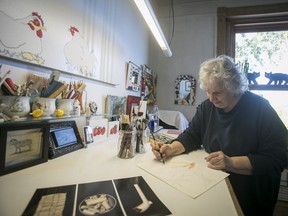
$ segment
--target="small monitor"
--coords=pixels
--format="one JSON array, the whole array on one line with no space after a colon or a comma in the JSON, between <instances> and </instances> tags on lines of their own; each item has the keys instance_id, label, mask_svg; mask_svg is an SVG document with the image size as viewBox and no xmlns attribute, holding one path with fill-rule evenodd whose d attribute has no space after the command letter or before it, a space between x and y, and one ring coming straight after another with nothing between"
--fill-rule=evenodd
<instances>
[{"instance_id":1,"label":"small monitor","mask_svg":"<svg viewBox=\"0 0 288 216\"><path fill-rule=\"evenodd\" d=\"M76 136L73 128L64 128L62 129L56 130L51 132L53 138L55 143L56 147L60 147L71 144L76 143L77 143L77 138Z\"/></svg>"}]
</instances>

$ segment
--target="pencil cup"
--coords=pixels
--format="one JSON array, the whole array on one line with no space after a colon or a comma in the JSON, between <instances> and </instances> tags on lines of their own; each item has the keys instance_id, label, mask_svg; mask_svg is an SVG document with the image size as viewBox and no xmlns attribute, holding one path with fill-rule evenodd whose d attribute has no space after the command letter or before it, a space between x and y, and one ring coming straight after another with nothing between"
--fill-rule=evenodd
<instances>
[{"instance_id":1,"label":"pencil cup","mask_svg":"<svg viewBox=\"0 0 288 216\"><path fill-rule=\"evenodd\" d=\"M136 129L136 132L134 136L135 142L136 143L135 146L136 144L135 151L137 153L144 153L146 152L144 144L145 143L144 136L145 130L141 129L137 130L139 129Z\"/></svg>"},{"instance_id":2,"label":"pencil cup","mask_svg":"<svg viewBox=\"0 0 288 216\"><path fill-rule=\"evenodd\" d=\"M2 112L13 120L16 120L20 118L25 118L29 115L30 111L30 97L10 96L0 96L0 112Z\"/></svg>"},{"instance_id":3,"label":"pencil cup","mask_svg":"<svg viewBox=\"0 0 288 216\"><path fill-rule=\"evenodd\" d=\"M41 109L43 112L42 117L50 117L54 114L56 107L56 98L49 98L39 97L35 97L32 106L32 111L36 110L37 109Z\"/></svg>"},{"instance_id":4,"label":"pencil cup","mask_svg":"<svg viewBox=\"0 0 288 216\"><path fill-rule=\"evenodd\" d=\"M131 131L119 131L118 145L119 147L118 157L121 158L126 159L133 158L134 156L133 138L133 132Z\"/></svg>"},{"instance_id":5,"label":"pencil cup","mask_svg":"<svg viewBox=\"0 0 288 216\"><path fill-rule=\"evenodd\" d=\"M63 110L64 112L64 116L69 116L71 115L73 111L74 99L67 99L57 98L56 101L56 108L59 109Z\"/></svg>"}]
</instances>

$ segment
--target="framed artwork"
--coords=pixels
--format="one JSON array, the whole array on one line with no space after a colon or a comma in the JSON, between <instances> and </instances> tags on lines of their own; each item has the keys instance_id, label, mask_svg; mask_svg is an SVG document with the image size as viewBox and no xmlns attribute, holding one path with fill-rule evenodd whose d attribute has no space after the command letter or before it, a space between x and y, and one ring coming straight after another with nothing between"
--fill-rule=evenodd
<instances>
[{"instance_id":1,"label":"framed artwork","mask_svg":"<svg viewBox=\"0 0 288 216\"><path fill-rule=\"evenodd\" d=\"M49 128L49 156L48 154L49 159L53 159L75 151L84 147L84 145L81 138L75 121L73 120L71 121L62 121L50 123Z\"/></svg>"},{"instance_id":2,"label":"framed artwork","mask_svg":"<svg viewBox=\"0 0 288 216\"><path fill-rule=\"evenodd\" d=\"M110 118L114 119L113 117L117 118L116 119L122 114L126 114L126 109L127 97L117 96L111 95L107 95L106 101L106 105L105 110L106 108L106 114L110 120Z\"/></svg>"},{"instance_id":3,"label":"framed artwork","mask_svg":"<svg viewBox=\"0 0 288 216\"><path fill-rule=\"evenodd\" d=\"M127 68L127 72L126 89L129 90L130 90L138 92L140 89L141 71L140 67L134 64L133 62L129 61Z\"/></svg>"},{"instance_id":4,"label":"framed artwork","mask_svg":"<svg viewBox=\"0 0 288 216\"><path fill-rule=\"evenodd\" d=\"M36 123L32 122L34 123L28 124L21 123L5 124L1 125L0 130L1 141L0 152L0 175L6 174L30 167L42 163L47 162L48 158L48 143L49 127L47 123Z\"/></svg>"},{"instance_id":5,"label":"framed artwork","mask_svg":"<svg viewBox=\"0 0 288 216\"><path fill-rule=\"evenodd\" d=\"M156 94L157 80L157 76L153 74L151 69L146 65L142 65L142 71L141 90L141 99L145 101L147 101L147 105L153 105L156 101Z\"/></svg>"},{"instance_id":6,"label":"framed artwork","mask_svg":"<svg viewBox=\"0 0 288 216\"><path fill-rule=\"evenodd\" d=\"M196 80L193 76L189 75L181 75L177 77L175 81L175 97L174 104L181 105L186 105L191 106L195 105L196 95L196 84L197 84Z\"/></svg>"},{"instance_id":7,"label":"framed artwork","mask_svg":"<svg viewBox=\"0 0 288 216\"><path fill-rule=\"evenodd\" d=\"M139 107L140 102L141 98L141 97L134 96L128 95L127 98L127 104L126 111L126 115L129 115L131 118L132 111L133 113L133 108ZM137 113L136 111L135 113Z\"/></svg>"},{"instance_id":8,"label":"framed artwork","mask_svg":"<svg viewBox=\"0 0 288 216\"><path fill-rule=\"evenodd\" d=\"M90 143L93 143L94 139L93 138L93 134L92 127L90 126L85 126L83 127L84 133L84 144L86 144L86 145Z\"/></svg>"}]
</instances>

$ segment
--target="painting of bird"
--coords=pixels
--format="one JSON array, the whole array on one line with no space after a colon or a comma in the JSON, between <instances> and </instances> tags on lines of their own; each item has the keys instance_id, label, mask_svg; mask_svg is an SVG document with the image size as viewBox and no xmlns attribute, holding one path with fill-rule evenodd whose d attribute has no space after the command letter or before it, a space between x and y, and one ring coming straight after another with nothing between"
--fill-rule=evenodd
<instances>
[{"instance_id":1,"label":"painting of bird","mask_svg":"<svg viewBox=\"0 0 288 216\"><path fill-rule=\"evenodd\" d=\"M89 50L87 43L81 35L76 27L72 26L71 26L69 30L71 34L71 40L66 43L64 47L64 54L67 61L67 64L75 69L82 75L95 78L96 68L97 64L97 60L95 56L94 55L93 51Z\"/></svg>"},{"instance_id":2,"label":"painting of bird","mask_svg":"<svg viewBox=\"0 0 288 216\"><path fill-rule=\"evenodd\" d=\"M0 25L5 27L5 29L1 29L0 34L0 54L4 55L9 57L27 61L38 64L43 64L45 60L41 57L42 49L42 45L43 31L47 30L45 26L42 18L37 12L33 12L26 17L22 18L14 18L10 15L8 15L4 12L0 10Z\"/></svg>"}]
</instances>

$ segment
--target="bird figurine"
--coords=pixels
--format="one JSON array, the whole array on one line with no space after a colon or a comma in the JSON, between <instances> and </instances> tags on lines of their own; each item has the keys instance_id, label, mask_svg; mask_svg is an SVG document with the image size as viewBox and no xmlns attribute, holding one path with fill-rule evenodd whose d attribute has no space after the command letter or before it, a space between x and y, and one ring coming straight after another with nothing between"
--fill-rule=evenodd
<instances>
[{"instance_id":1,"label":"bird figurine","mask_svg":"<svg viewBox=\"0 0 288 216\"><path fill-rule=\"evenodd\" d=\"M61 109L56 109L55 111L56 117L63 117L64 115L64 111Z\"/></svg>"},{"instance_id":2,"label":"bird figurine","mask_svg":"<svg viewBox=\"0 0 288 216\"><path fill-rule=\"evenodd\" d=\"M29 114L31 115L35 118L40 118L43 114L43 110L38 108L39 109L35 109L32 113Z\"/></svg>"}]
</instances>

